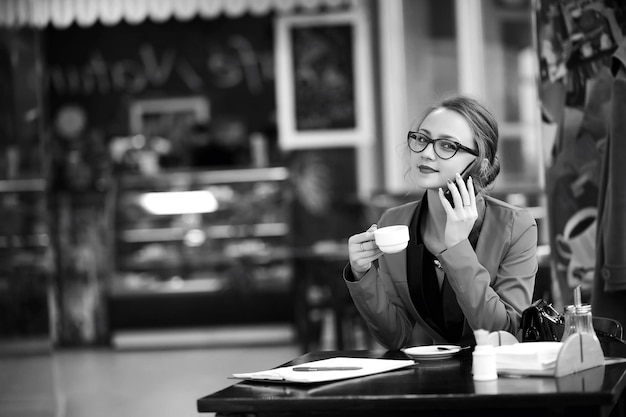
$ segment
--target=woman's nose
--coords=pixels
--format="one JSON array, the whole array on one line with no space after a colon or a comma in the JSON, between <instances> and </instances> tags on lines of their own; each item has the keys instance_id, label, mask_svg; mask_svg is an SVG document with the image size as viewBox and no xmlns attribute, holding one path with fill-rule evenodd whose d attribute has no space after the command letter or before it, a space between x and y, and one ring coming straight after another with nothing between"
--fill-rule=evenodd
<instances>
[{"instance_id":1,"label":"woman's nose","mask_svg":"<svg viewBox=\"0 0 626 417\"><path fill-rule=\"evenodd\" d=\"M430 159L435 159L435 156L436 154L434 150L434 143L430 142L432 143L428 143L427 145L421 153L424 157L426 157Z\"/></svg>"}]
</instances>

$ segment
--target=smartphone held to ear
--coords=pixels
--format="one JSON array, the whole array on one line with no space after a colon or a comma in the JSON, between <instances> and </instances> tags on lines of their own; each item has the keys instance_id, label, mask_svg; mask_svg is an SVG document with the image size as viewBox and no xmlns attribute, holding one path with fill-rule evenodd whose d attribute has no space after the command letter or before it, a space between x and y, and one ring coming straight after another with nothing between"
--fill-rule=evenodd
<instances>
[{"instance_id":1,"label":"smartphone held to ear","mask_svg":"<svg viewBox=\"0 0 626 417\"><path fill-rule=\"evenodd\" d=\"M470 175L471 170L475 163L475 161L474 161L469 164L468 165L460 174L463 181L463 183L467 184L467 181ZM446 189L444 192L444 196L450 203L453 208L455 207L452 195L450 189ZM476 191L475 189L475 193L476 195ZM456 181L455 184L456 186Z\"/></svg>"}]
</instances>

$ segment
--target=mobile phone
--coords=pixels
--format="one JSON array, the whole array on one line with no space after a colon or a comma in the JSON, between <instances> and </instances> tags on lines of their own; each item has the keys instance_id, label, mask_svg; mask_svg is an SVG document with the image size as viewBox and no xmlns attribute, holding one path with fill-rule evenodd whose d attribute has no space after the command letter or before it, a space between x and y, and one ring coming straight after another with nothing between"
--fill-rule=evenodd
<instances>
[{"instance_id":1,"label":"mobile phone","mask_svg":"<svg viewBox=\"0 0 626 417\"><path fill-rule=\"evenodd\" d=\"M475 164L476 160L475 160L466 166L466 167L460 174L463 181L466 185L472 169ZM444 193L444 197L448 200L453 208L455 207L453 200L453 196L451 195L451 191L450 189L446 189ZM456 186L456 179L454 182Z\"/></svg>"}]
</instances>

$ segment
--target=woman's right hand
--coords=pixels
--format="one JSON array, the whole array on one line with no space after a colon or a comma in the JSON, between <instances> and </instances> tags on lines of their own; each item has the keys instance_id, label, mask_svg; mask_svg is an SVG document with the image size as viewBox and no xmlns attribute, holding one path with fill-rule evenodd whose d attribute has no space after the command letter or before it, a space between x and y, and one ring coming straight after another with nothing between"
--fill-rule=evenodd
<instances>
[{"instance_id":1,"label":"woman's right hand","mask_svg":"<svg viewBox=\"0 0 626 417\"><path fill-rule=\"evenodd\" d=\"M348 241L349 258L352 271L355 279L357 280L361 279L372 266L372 262L382 255L382 251L379 249L374 240L374 232L377 228L377 224L373 224L367 231L351 236Z\"/></svg>"}]
</instances>

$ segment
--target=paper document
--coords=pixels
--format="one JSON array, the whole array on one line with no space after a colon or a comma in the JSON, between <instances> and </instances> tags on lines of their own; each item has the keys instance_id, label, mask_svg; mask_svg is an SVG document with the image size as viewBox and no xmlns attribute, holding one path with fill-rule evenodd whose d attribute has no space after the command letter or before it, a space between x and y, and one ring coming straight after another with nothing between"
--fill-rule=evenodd
<instances>
[{"instance_id":1,"label":"paper document","mask_svg":"<svg viewBox=\"0 0 626 417\"><path fill-rule=\"evenodd\" d=\"M232 374L233 378L250 380L279 382L302 383L312 383L338 380L365 376L389 371L407 367L415 364L414 360L404 360L361 358L339 357L309 362L287 367L281 367L273 369L248 373L240 373Z\"/></svg>"}]
</instances>

